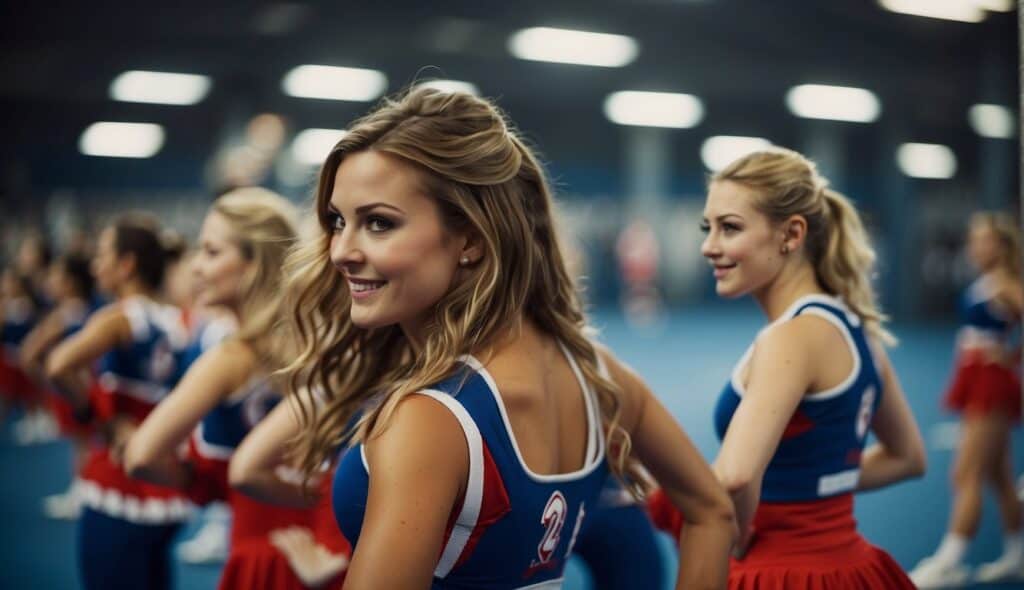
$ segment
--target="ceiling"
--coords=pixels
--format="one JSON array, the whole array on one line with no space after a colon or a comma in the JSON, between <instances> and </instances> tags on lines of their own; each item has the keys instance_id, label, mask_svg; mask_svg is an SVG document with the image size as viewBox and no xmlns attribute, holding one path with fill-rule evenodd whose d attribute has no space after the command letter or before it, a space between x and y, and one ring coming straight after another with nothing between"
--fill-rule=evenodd
<instances>
[{"instance_id":1,"label":"ceiling","mask_svg":"<svg viewBox=\"0 0 1024 590\"><path fill-rule=\"evenodd\" d=\"M619 89L682 91L700 96L708 114L698 128L680 133L703 137L717 133L752 134L786 138L800 122L785 109L783 98L788 87L809 81L871 88L883 103L883 116L875 125L915 138L956 144L973 141L966 119L966 108L977 102L1017 103L1017 15L993 13L982 23L969 24L900 15L884 11L870 0L771 0L583 0L495 2L415 1L383 2L352 1L271 3L261 2L65 3L5 2L0 10L0 124L8 138L0 147L3 160L36 161L56 154L74 158L78 134L96 120L152 121L167 126L169 149L209 156L223 133L224 121L267 110L286 115L295 127L341 127L368 108L367 103L343 103L287 97L281 90L281 77L293 67L305 63L367 67L384 71L394 92L418 77L446 77L474 82L485 95L495 97L520 126L538 137L548 152L591 154L597 162L619 156L608 137L616 130L601 113L604 96ZM524 61L512 58L505 47L510 32L539 24L630 35L640 42L639 58L625 68L603 68ZM128 68L188 72L211 75L215 86L205 101L192 107L117 103L106 96L111 79Z\"/></svg>"}]
</instances>

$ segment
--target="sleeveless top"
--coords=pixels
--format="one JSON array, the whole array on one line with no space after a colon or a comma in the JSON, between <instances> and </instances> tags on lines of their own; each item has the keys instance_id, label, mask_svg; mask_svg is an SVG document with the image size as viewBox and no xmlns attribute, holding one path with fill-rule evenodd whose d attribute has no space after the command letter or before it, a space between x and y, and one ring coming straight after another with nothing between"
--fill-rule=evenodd
<instances>
[{"instance_id":1,"label":"sleeveless top","mask_svg":"<svg viewBox=\"0 0 1024 590\"><path fill-rule=\"evenodd\" d=\"M850 311L839 299L824 295L810 295L798 299L775 323L787 321L801 314L813 314L825 319L840 330L853 356L853 370L843 382L828 390L804 395L785 430L779 445L766 470L762 486L761 501L790 502L826 498L854 491L859 480L861 455L872 419L881 399L882 385L860 318ZM723 440L733 415L744 394L740 376L753 351L752 344L734 370L731 379L722 392L714 412L716 432Z\"/></svg>"},{"instance_id":2,"label":"sleeveless top","mask_svg":"<svg viewBox=\"0 0 1024 590\"><path fill-rule=\"evenodd\" d=\"M463 356L454 375L419 393L441 402L455 415L466 437L470 456L469 474L464 499L452 511L442 551L434 571L433 589L477 589L560 588L565 566L587 511L595 507L608 475L604 436L597 402L573 357L562 347L583 391L588 425L587 448L583 467L570 473L549 475L534 474L525 464L515 440L500 392L487 370L472 356ZM370 475L363 445L359 443L345 452L336 471L333 489L334 510L340 528L355 549L363 521Z\"/></svg>"}]
</instances>

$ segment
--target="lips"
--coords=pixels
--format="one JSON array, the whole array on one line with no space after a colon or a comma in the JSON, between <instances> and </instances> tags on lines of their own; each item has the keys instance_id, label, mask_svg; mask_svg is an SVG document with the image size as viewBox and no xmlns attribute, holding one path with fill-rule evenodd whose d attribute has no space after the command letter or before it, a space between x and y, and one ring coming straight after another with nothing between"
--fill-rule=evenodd
<instances>
[{"instance_id":1,"label":"lips","mask_svg":"<svg viewBox=\"0 0 1024 590\"><path fill-rule=\"evenodd\" d=\"M737 266L734 264L730 265L713 265L713 274L716 279L720 279L724 277L731 270Z\"/></svg>"},{"instance_id":2,"label":"lips","mask_svg":"<svg viewBox=\"0 0 1024 590\"><path fill-rule=\"evenodd\" d=\"M386 285L388 281L363 279L352 277L347 277L350 288L350 293L354 299L361 299L373 295Z\"/></svg>"}]
</instances>

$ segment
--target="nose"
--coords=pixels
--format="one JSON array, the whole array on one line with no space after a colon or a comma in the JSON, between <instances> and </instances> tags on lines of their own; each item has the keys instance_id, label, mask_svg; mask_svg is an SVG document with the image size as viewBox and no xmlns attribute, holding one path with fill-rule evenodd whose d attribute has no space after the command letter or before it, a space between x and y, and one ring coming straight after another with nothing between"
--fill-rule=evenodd
<instances>
[{"instance_id":1,"label":"nose","mask_svg":"<svg viewBox=\"0 0 1024 590\"><path fill-rule=\"evenodd\" d=\"M334 266L341 270L347 267L362 264L365 260L365 255L360 246L358 238L354 229L346 228L334 233L331 238L330 247L330 257Z\"/></svg>"},{"instance_id":2,"label":"nose","mask_svg":"<svg viewBox=\"0 0 1024 590\"><path fill-rule=\"evenodd\" d=\"M701 254L705 257L711 259L718 257L720 255L720 251L717 242L714 231L709 231L706 235L701 245Z\"/></svg>"}]
</instances>

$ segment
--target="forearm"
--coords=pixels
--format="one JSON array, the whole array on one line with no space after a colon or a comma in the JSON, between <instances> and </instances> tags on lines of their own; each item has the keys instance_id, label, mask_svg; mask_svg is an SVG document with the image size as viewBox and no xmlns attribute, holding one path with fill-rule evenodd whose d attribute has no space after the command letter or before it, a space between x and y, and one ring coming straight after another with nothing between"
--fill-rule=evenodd
<instances>
[{"instance_id":1,"label":"forearm","mask_svg":"<svg viewBox=\"0 0 1024 590\"><path fill-rule=\"evenodd\" d=\"M57 392L67 398L74 407L80 408L88 404L88 392L91 382L91 376L88 369L73 369L57 374L50 374L50 380Z\"/></svg>"},{"instance_id":2,"label":"forearm","mask_svg":"<svg viewBox=\"0 0 1024 590\"><path fill-rule=\"evenodd\" d=\"M679 542L679 567L676 585L676 589L725 589L728 576L730 551L735 541L735 523L730 519L721 519L700 523L687 522L683 529Z\"/></svg>"},{"instance_id":3,"label":"forearm","mask_svg":"<svg viewBox=\"0 0 1024 590\"><path fill-rule=\"evenodd\" d=\"M311 481L307 489L301 482L283 478L274 470L248 474L242 479L232 477L231 486L241 493L255 500L281 506L300 508L309 508L316 504L318 498L314 484Z\"/></svg>"},{"instance_id":4,"label":"forearm","mask_svg":"<svg viewBox=\"0 0 1024 590\"><path fill-rule=\"evenodd\" d=\"M128 473L133 478L164 486L183 490L188 488L193 482L193 470L190 464L172 455L149 459L140 464L132 455L132 449L130 444L125 461Z\"/></svg>"},{"instance_id":5,"label":"forearm","mask_svg":"<svg viewBox=\"0 0 1024 590\"><path fill-rule=\"evenodd\" d=\"M857 489L858 492L877 489L912 477L919 477L923 472L923 468L918 462L911 458L892 453L882 445L876 443L867 449L862 456L860 476Z\"/></svg>"}]
</instances>

